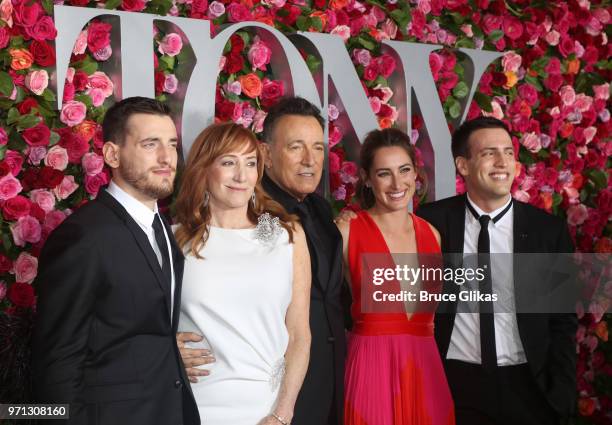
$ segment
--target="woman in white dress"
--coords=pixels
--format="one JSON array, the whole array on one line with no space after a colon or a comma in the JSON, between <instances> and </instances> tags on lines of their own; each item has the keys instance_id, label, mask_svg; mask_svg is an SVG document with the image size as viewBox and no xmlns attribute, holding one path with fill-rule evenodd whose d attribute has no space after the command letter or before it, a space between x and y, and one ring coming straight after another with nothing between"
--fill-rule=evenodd
<instances>
[{"instance_id":1,"label":"woman in white dress","mask_svg":"<svg viewBox=\"0 0 612 425\"><path fill-rule=\"evenodd\" d=\"M192 386L203 425L278 425L290 423L296 399L307 369L310 347L309 313L310 263L305 237L301 226L264 192L259 183L263 172L263 161L258 143L253 134L238 124L226 123L211 125L198 136L189 154L176 207L176 238L186 256L182 288L179 330L203 336L201 342L189 345L190 350L181 349L186 368L194 365L190 361L206 350L215 358Z\"/></svg>"}]
</instances>

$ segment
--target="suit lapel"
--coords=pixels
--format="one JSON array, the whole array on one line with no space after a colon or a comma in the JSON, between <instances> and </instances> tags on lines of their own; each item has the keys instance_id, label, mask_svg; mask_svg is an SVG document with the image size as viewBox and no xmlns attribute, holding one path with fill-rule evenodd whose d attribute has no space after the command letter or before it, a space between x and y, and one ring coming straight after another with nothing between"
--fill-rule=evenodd
<instances>
[{"instance_id":1,"label":"suit lapel","mask_svg":"<svg viewBox=\"0 0 612 425\"><path fill-rule=\"evenodd\" d=\"M101 190L96 199L108 207L120 217L133 236L136 242L156 277L157 282L165 297L168 310L168 315L170 315L170 289L165 282L157 258L145 233L118 201L104 190Z\"/></svg>"}]
</instances>

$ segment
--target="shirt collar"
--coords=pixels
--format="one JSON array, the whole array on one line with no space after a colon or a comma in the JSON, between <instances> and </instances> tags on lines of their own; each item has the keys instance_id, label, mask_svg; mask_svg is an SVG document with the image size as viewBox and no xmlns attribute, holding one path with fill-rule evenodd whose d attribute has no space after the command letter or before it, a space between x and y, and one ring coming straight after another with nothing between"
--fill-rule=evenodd
<instances>
[{"instance_id":1,"label":"shirt collar","mask_svg":"<svg viewBox=\"0 0 612 425\"><path fill-rule=\"evenodd\" d=\"M262 185L264 189L273 199L281 204L289 213L293 213L297 207L301 202L293 196L288 193L277 184L268 176L264 173L262 180ZM312 195L307 195L302 202L304 202Z\"/></svg>"},{"instance_id":2,"label":"shirt collar","mask_svg":"<svg viewBox=\"0 0 612 425\"><path fill-rule=\"evenodd\" d=\"M126 192L111 180L109 185L106 190L111 195L123 206L133 219L141 225L151 229L155 215L159 211L156 203L153 210Z\"/></svg>"},{"instance_id":3,"label":"shirt collar","mask_svg":"<svg viewBox=\"0 0 612 425\"><path fill-rule=\"evenodd\" d=\"M484 215L488 215L493 218L503 211L512 201L512 197L510 197L508 201L502 206L495 210L491 212L485 212L472 201L469 195L466 192L467 200L474 209L478 214L479 216ZM472 216L474 215L468 213L467 215L476 221L478 220ZM514 207L510 207L510 210L500 219L504 220L503 219L510 211Z\"/></svg>"}]
</instances>

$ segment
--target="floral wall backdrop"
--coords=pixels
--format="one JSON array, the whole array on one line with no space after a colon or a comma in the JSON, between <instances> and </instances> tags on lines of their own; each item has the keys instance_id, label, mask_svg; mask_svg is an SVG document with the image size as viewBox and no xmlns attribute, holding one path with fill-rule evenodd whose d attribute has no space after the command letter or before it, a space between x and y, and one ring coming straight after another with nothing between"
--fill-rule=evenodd
<instances>
[{"instance_id":1,"label":"floral wall backdrop","mask_svg":"<svg viewBox=\"0 0 612 425\"><path fill-rule=\"evenodd\" d=\"M500 0L214 0L1 0L0 11L0 400L16 402L28 400L28 342L37 293L32 284L37 272L37 258L47 236L68 215L90 199L110 180L101 155L102 140L100 124L106 110L115 100L116 88L105 70L113 57L111 21L95 20L84 28L74 46L61 110L56 110L56 98L50 87L55 65L53 3L187 17L210 21L214 32L223 24L257 20L283 32L310 31L338 34L346 45L381 128L395 126L399 110L390 83L398 65L392 56L381 51L381 40L400 40L444 45L428 58L450 127L456 125L471 82L464 81L465 59L453 49L463 47L506 52L483 75L467 116L490 115L507 121L523 168L513 187L513 196L566 219L579 252L612 253L612 213L610 115L611 48L608 39L612 27L610 2L603 0L556 1ZM286 84L270 73L271 48L254 33L245 30L233 35L221 59L216 98L216 121L232 120L260 134L267 109L286 93ZM612 424L612 350L607 333L612 320L606 313L612 293L612 283L607 275L606 299L577 307L580 323L577 336L579 413L576 423ZM342 104L329 104L329 165L332 200L337 210L351 203L357 177L357 165L347 159L344 142L350 129L341 124ZM164 102L178 95L179 77L188 57L181 34L157 30L155 38L155 95ZM428 136L418 112L412 116L412 141L417 145ZM317 57L303 51L304 59L314 73L321 65ZM463 190L462 181L457 181L458 192Z\"/></svg>"}]
</instances>

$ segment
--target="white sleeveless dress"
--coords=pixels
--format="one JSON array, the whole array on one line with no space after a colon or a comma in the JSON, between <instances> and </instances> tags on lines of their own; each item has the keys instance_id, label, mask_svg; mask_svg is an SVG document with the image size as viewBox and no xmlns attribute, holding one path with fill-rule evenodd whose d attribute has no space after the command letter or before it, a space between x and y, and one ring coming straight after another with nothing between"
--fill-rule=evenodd
<instances>
[{"instance_id":1,"label":"white sleeveless dress","mask_svg":"<svg viewBox=\"0 0 612 425\"><path fill-rule=\"evenodd\" d=\"M182 289L179 331L194 332L204 336L203 342L188 345L194 348L208 348L213 352L216 362L201 367L211 371L209 376L199 377L199 382L191 384L198 407L202 423L206 425L256 425L260 420L273 411L284 371L284 356L288 343L288 333L285 323L285 318L292 294L293 270L293 245L288 242L288 234L284 229L273 242L264 242L256 238L255 229L226 229L210 226L210 236L200 253L204 260L186 254Z\"/></svg>"}]
</instances>

